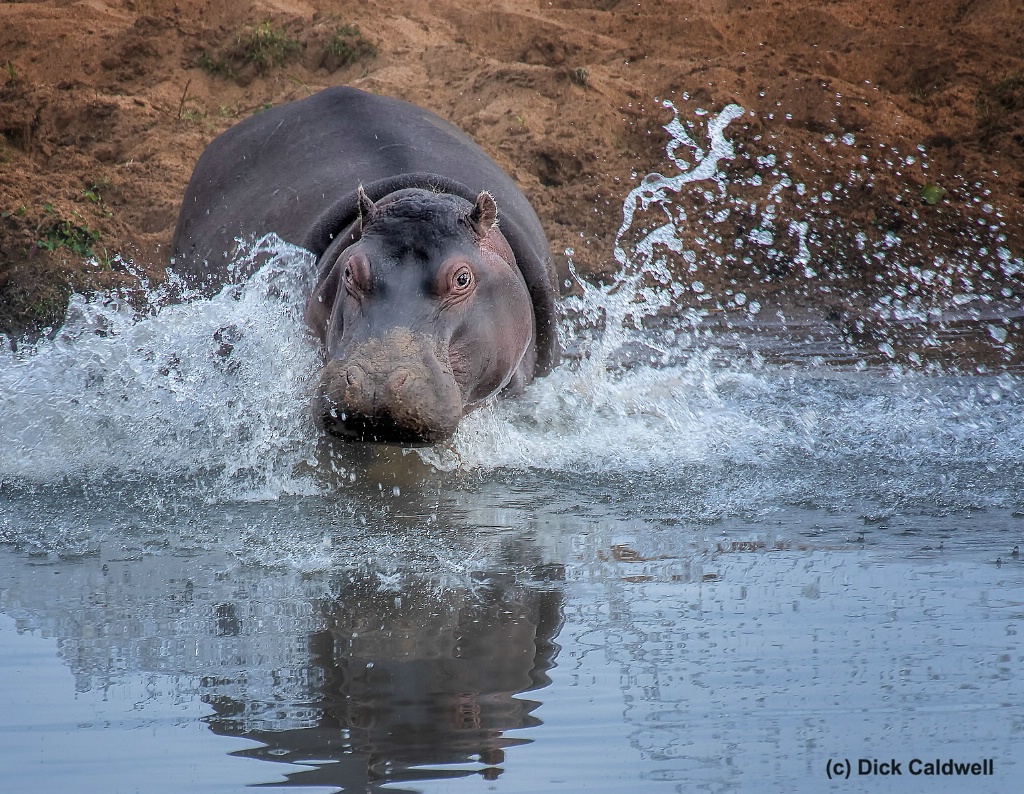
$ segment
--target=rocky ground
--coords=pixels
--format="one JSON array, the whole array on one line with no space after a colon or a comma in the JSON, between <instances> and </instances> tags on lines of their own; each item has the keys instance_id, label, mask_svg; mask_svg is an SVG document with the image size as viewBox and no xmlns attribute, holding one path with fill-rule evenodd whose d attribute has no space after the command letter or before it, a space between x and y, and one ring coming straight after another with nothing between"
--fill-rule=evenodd
<instances>
[{"instance_id":1,"label":"rocky ground","mask_svg":"<svg viewBox=\"0 0 1024 794\"><path fill-rule=\"evenodd\" d=\"M970 276L971 260L988 257L994 264L975 270L1019 296L1020 275L1000 266L1024 250L1024 9L1018 0L546 0L321 1L7 0L0 13L0 334L59 324L70 292L139 285L138 272L160 281L182 193L198 155L215 135L252 113L339 83L404 98L433 110L465 129L512 174L537 207L561 267L569 247L581 272L604 279L616 270L611 251L624 197L648 171L668 172L665 125L674 116L659 100L675 100L684 119L698 122L734 101L750 112L730 128L732 137L756 158L774 152L793 182L807 188L780 193L780 217L810 217L809 256L814 272L834 278L837 303L901 289L915 267L929 269L938 253L951 263L946 286ZM802 284L798 239L780 230L773 255L750 264L736 256L703 275L707 292L769 292ZM702 256L721 255L765 223L763 212L733 213L724 234L688 232ZM773 166L737 158L728 178L756 204L753 176ZM906 268L868 254L898 238Z\"/></svg>"}]
</instances>

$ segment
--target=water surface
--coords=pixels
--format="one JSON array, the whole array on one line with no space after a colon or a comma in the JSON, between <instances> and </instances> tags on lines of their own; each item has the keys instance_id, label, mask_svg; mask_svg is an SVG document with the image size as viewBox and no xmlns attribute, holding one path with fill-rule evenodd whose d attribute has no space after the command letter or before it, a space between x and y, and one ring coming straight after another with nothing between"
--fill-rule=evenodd
<instances>
[{"instance_id":1,"label":"water surface","mask_svg":"<svg viewBox=\"0 0 1024 794\"><path fill-rule=\"evenodd\" d=\"M566 363L519 398L474 412L449 446L426 450L339 446L318 437L307 412L319 354L300 329L311 264L304 253L268 238L239 258L239 281L217 296L164 306L159 288L143 313L113 295L74 299L67 324L48 339L0 354L0 757L14 791L239 791L257 785L315 791L821 791L830 759L853 761L848 790L993 791L1013 788L1024 726L1019 630L1024 622L1024 434L1018 305L1021 259L1001 245L998 222L976 246L993 288L927 296L929 264L892 242L885 256L920 277L921 290L861 310L854 328L798 302L764 303L736 287L693 303L722 262L697 255L688 235L725 212L749 211L751 200L729 176L732 162L769 155L735 149L728 136L740 108L671 123L666 177L649 175L624 200L614 284L579 283L563 304ZM820 228L768 212L755 246L806 271L805 290L827 289L806 243ZM913 777L911 760L994 761L991 778ZM762 160L759 212L794 186L773 159ZM901 784L856 772L859 759L900 762Z\"/></svg>"}]
</instances>

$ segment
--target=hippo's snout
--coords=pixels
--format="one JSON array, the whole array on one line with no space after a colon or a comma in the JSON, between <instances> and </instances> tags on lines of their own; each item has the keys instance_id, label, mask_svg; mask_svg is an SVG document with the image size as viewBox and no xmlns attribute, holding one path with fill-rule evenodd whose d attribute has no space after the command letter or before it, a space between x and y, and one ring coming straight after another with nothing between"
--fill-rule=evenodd
<instances>
[{"instance_id":1,"label":"hippo's snout","mask_svg":"<svg viewBox=\"0 0 1024 794\"><path fill-rule=\"evenodd\" d=\"M443 441L454 433L463 415L464 399L447 357L435 338L405 329L392 329L381 339L373 339L345 351L344 357L330 360L325 367L313 401L314 416L327 432L354 440L411 444Z\"/></svg>"}]
</instances>

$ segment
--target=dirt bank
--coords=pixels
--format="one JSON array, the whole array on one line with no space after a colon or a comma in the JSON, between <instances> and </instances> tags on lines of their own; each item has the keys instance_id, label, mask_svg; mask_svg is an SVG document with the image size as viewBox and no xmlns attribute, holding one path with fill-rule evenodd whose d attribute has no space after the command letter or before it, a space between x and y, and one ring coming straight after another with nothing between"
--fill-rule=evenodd
<instances>
[{"instance_id":1,"label":"dirt bank","mask_svg":"<svg viewBox=\"0 0 1024 794\"><path fill-rule=\"evenodd\" d=\"M482 5L469 0L336 2L137 0L50 0L0 5L0 333L59 323L69 291L138 283L114 255L132 260L154 279L161 277L180 198L197 156L215 135L247 115L339 82L400 97L430 108L469 131L518 181L540 213L559 261L570 246L582 272L605 276L613 270L612 245L624 196L648 170L666 171L664 126L673 116L657 99L674 99L686 119L735 101L749 111L733 136L754 150L776 151L792 177L816 197L842 181L844 198L828 209L843 222L809 239L815 267L841 273L852 293L891 288L894 275L876 272L861 248L896 233L914 256L961 249L993 211L1003 214L994 234L1017 257L1024 246L1024 13L1018 0L780 0L758 3L737 1L513 0ZM779 243L782 265L766 269L744 289L770 291L793 282L794 240ZM727 239L696 241L711 251L749 234L758 218L737 218ZM739 262L712 275L710 290L750 278ZM847 179L857 169L871 168L871 179ZM793 190L782 206L800 203Z\"/></svg>"}]
</instances>

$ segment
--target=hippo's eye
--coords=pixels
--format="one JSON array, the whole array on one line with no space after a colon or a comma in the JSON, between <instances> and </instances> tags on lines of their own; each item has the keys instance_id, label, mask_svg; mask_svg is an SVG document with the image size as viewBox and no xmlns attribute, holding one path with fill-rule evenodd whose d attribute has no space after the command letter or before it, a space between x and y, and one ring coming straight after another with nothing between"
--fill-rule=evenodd
<instances>
[{"instance_id":1,"label":"hippo's eye","mask_svg":"<svg viewBox=\"0 0 1024 794\"><path fill-rule=\"evenodd\" d=\"M448 263L439 276L436 288L438 296L448 300L459 301L469 297L474 291L476 284L475 276L472 265L462 260Z\"/></svg>"},{"instance_id":2,"label":"hippo's eye","mask_svg":"<svg viewBox=\"0 0 1024 794\"><path fill-rule=\"evenodd\" d=\"M452 291L457 293L468 292L473 286L473 271L469 266L464 264L463 266L456 270L452 277Z\"/></svg>"},{"instance_id":3,"label":"hippo's eye","mask_svg":"<svg viewBox=\"0 0 1024 794\"><path fill-rule=\"evenodd\" d=\"M369 261L364 254L357 252L347 259L343 272L343 282L347 290L356 297L360 294L370 290L372 283L372 278Z\"/></svg>"}]
</instances>

